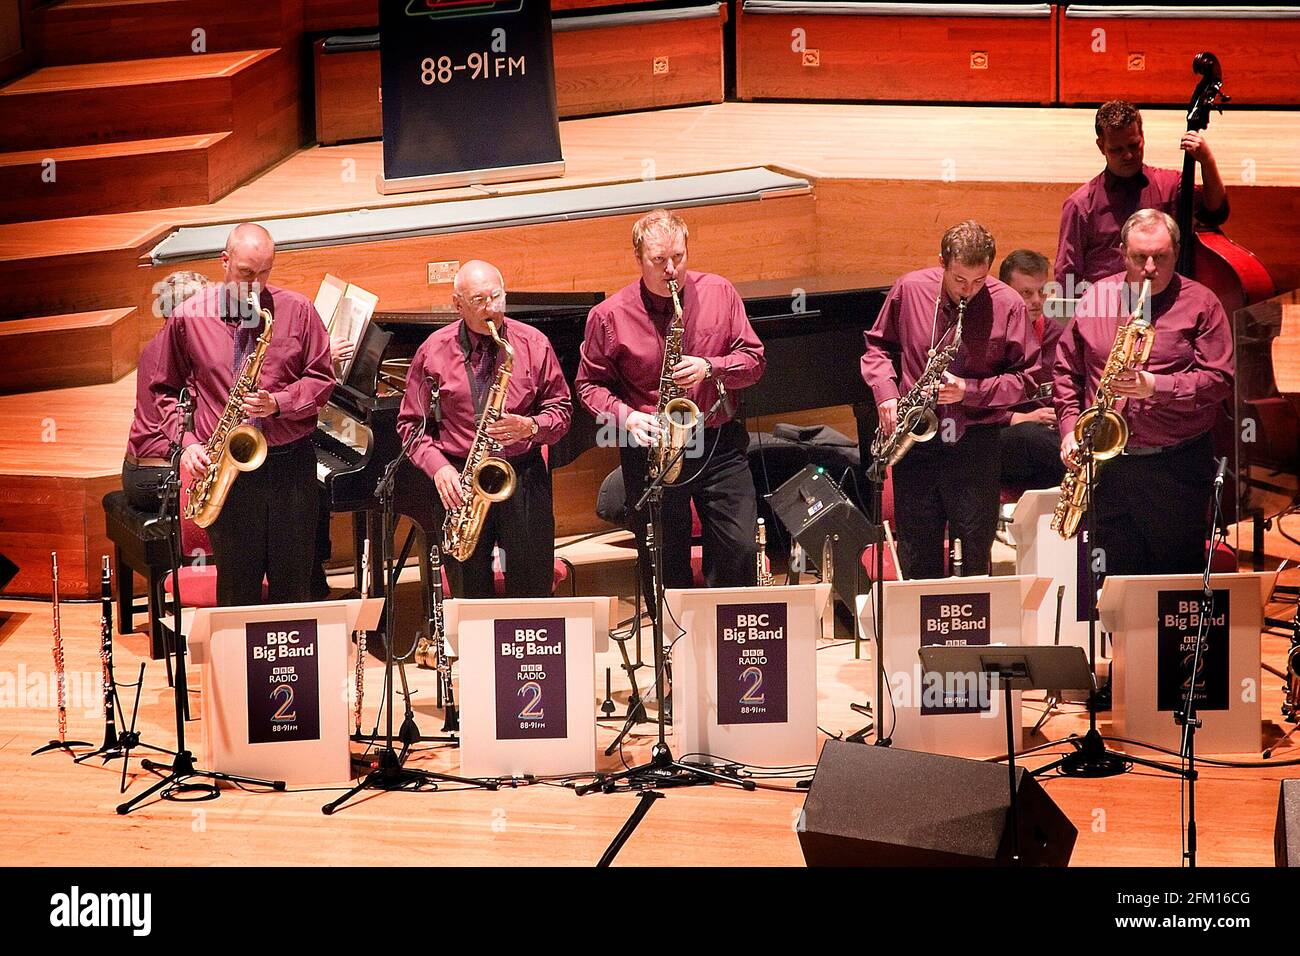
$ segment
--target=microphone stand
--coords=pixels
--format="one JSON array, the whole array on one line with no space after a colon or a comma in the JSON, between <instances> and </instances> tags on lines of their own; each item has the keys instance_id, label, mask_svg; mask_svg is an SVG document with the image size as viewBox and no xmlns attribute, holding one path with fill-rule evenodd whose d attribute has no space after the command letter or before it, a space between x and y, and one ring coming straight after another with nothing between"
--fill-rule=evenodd
<instances>
[{"instance_id":1,"label":"microphone stand","mask_svg":"<svg viewBox=\"0 0 1300 956\"><path fill-rule=\"evenodd\" d=\"M395 602L399 566L393 560L392 551L395 517L393 496L396 476L402 462L408 460L411 449L426 433L428 416L414 433L387 467L376 488L375 497L379 499L381 514L381 563L386 579L384 618L385 638L385 723L384 746L379 750L375 767L357 784L341 796L322 807L322 814L332 815L354 796L366 790L393 791L435 791L439 782L451 782L492 790L498 789L495 781L481 780L404 767L412 736L413 718L407 696L407 720L403 726L401 754L394 749L394 726ZM401 673L405 688L405 669Z\"/></svg>"},{"instance_id":2,"label":"microphone stand","mask_svg":"<svg viewBox=\"0 0 1300 956\"><path fill-rule=\"evenodd\" d=\"M1180 751L1182 775L1187 782L1187 805L1188 813L1183 860L1189 868L1197 868L1197 839L1195 791L1198 776L1195 760L1195 733L1203 723L1197 714L1196 679L1200 669L1203 648L1207 640L1214 609L1214 594L1210 583L1215 544L1218 539L1221 516L1221 501L1226 458L1219 460L1217 473L1213 487L1213 504L1210 543L1203 575L1196 641L1185 699L1181 710L1173 714L1175 724L1182 727L1182 739Z\"/></svg>"},{"instance_id":3,"label":"microphone stand","mask_svg":"<svg viewBox=\"0 0 1300 956\"><path fill-rule=\"evenodd\" d=\"M664 617L663 542L662 503L665 485L664 479L688 447L683 443L657 476L652 479L634 507L634 511L648 510L650 521L647 531L646 551L651 555L652 595L656 611L651 622L655 673L655 692L658 703L657 726L658 740L652 747L650 761L613 775L598 774L596 780L574 790L580 796L599 791L611 794L620 780L639 788L701 785L716 782L736 785L749 792L757 789L753 781L740 778L734 774L676 761L666 739ZM701 425L721 408L726 398L725 390L718 381L718 399L701 419ZM650 805L648 801L637 808L642 817ZM626 829L618 835L624 842L630 834Z\"/></svg>"},{"instance_id":4,"label":"microphone stand","mask_svg":"<svg viewBox=\"0 0 1300 956\"><path fill-rule=\"evenodd\" d=\"M884 699L890 692L886 677L883 655L884 579L884 553L885 543L882 539L875 544L874 559L874 581L872 587L873 623L876 663L876 695L873 718L876 739L873 745L885 747L892 746L891 736L883 734ZM883 527L883 490L887 465L883 458L874 458L866 473L871 489L873 520L878 528ZM871 724L845 738L852 742L865 743L865 734L873 728ZM866 712L860 705L850 705L861 714ZM902 569L896 569L900 575Z\"/></svg>"},{"instance_id":5,"label":"microphone stand","mask_svg":"<svg viewBox=\"0 0 1300 956\"><path fill-rule=\"evenodd\" d=\"M180 467L183 443L178 441L172 459L171 471L164 485L159 516L147 524L166 521L172 584L173 647L169 650L174 654L173 684L177 745L171 765L158 764L148 759L141 760L143 770L164 773L159 781L132 799L117 806L116 813L124 815L159 790L163 799L198 802L216 799L221 793L215 783L201 782L207 780L268 788L283 792L287 786L283 780L273 781L198 769L186 745L185 723L188 717L188 695L179 575L181 560L181 488ZM181 437L192 429L192 402L177 403L181 414Z\"/></svg>"}]
</instances>

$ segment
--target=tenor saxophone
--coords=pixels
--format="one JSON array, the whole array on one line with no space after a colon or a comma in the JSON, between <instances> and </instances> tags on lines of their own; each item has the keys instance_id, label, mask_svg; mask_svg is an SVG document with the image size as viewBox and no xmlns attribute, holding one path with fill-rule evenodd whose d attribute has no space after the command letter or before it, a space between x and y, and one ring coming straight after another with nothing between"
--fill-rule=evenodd
<instances>
[{"instance_id":1,"label":"tenor saxophone","mask_svg":"<svg viewBox=\"0 0 1300 956\"><path fill-rule=\"evenodd\" d=\"M891 467L904 457L914 444L932 440L938 432L937 395L949 366L960 348L966 300L963 296L958 302L958 316L952 342L941 349L930 348L926 366L914 385L898 402L895 429L888 435L878 433L872 443L871 452L874 459Z\"/></svg>"},{"instance_id":2,"label":"tenor saxophone","mask_svg":"<svg viewBox=\"0 0 1300 956\"><path fill-rule=\"evenodd\" d=\"M648 465L650 481L662 475L663 484L672 484L680 477L684 456L681 452L701 417L699 407L684 395L686 390L673 381L673 368L681 361L684 324L678 282L670 278L668 285L672 299L674 315L665 340L665 348L660 381L659 400L655 415L663 430L660 437L651 449Z\"/></svg>"},{"instance_id":3,"label":"tenor saxophone","mask_svg":"<svg viewBox=\"0 0 1300 956\"><path fill-rule=\"evenodd\" d=\"M216 521L233 482L239 473L256 470L264 463L267 453L267 443L260 429L244 420L242 405L245 398L258 390L261 371L271 339L273 322L270 310L261 310L256 293L250 293L248 299L254 314L260 314L264 327L251 354L246 359L232 385L223 413L205 447L210 463L205 473L195 478L189 487L184 517L205 529Z\"/></svg>"},{"instance_id":4,"label":"tenor saxophone","mask_svg":"<svg viewBox=\"0 0 1300 956\"><path fill-rule=\"evenodd\" d=\"M489 507L492 503L506 500L514 493L517 479L512 465L505 459L494 454L503 447L487 434L487 427L498 420L504 411L514 360L514 349L498 333L494 323L488 319L488 328L497 345L504 350L504 358L493 383L478 425L473 444L460 475L461 505L448 511L444 523L444 552L458 561L466 561L475 551Z\"/></svg>"},{"instance_id":5,"label":"tenor saxophone","mask_svg":"<svg viewBox=\"0 0 1300 956\"><path fill-rule=\"evenodd\" d=\"M1111 351L1099 380L1093 405L1080 415L1073 430L1078 445L1069 458L1050 526L1067 540L1074 536L1088 507L1089 470L1098 462L1108 460L1122 453L1127 443L1129 431L1126 421L1118 411L1119 397L1114 394L1114 380L1121 372L1138 367L1148 360L1155 336L1149 317L1145 315L1145 307L1150 291L1150 281L1145 280L1129 322L1118 329ZM1084 443L1090 435L1092 466L1085 464Z\"/></svg>"}]
</instances>

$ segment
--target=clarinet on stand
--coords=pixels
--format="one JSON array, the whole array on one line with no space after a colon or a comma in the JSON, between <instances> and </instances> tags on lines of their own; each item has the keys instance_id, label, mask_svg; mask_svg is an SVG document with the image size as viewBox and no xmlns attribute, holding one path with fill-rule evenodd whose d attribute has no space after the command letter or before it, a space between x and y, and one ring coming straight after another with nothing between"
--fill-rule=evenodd
<instances>
[{"instance_id":1,"label":"clarinet on stand","mask_svg":"<svg viewBox=\"0 0 1300 956\"><path fill-rule=\"evenodd\" d=\"M445 707L445 719L442 732L455 732L459 730L458 710L455 702L450 660L446 652L445 629L443 610L442 568L441 549L435 542L430 548L431 580L431 611L430 632L434 645L434 666L437 673L438 703Z\"/></svg>"},{"instance_id":2,"label":"clarinet on stand","mask_svg":"<svg viewBox=\"0 0 1300 956\"><path fill-rule=\"evenodd\" d=\"M100 653L105 730L103 742L97 750L77 757L75 761L80 762L95 756L102 756L104 763L123 754L116 726L115 713L116 689L113 666L113 640L111 576L109 558L103 555L102 562L101 591L101 638Z\"/></svg>"},{"instance_id":3,"label":"clarinet on stand","mask_svg":"<svg viewBox=\"0 0 1300 956\"><path fill-rule=\"evenodd\" d=\"M55 668L57 692L58 737L32 752L33 756L49 751L60 750L71 753L73 748L93 746L89 741L66 741L67 720L66 697L66 676L64 650L61 634L59 580L57 553L52 550L51 555L52 581L52 613L53 657Z\"/></svg>"}]
</instances>

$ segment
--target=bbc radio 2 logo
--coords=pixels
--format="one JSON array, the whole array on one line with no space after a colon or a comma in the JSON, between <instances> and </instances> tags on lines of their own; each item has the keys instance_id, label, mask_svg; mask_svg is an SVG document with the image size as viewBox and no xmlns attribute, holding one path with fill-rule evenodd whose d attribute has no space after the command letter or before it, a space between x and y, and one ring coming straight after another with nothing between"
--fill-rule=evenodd
<instances>
[{"instance_id":1,"label":"bbc radio 2 logo","mask_svg":"<svg viewBox=\"0 0 1300 956\"><path fill-rule=\"evenodd\" d=\"M740 699L741 705L761 705L766 703L766 695L762 692L763 680L763 673L761 668L757 666L749 666L740 675L740 682L747 685Z\"/></svg>"},{"instance_id":2,"label":"bbc radio 2 logo","mask_svg":"<svg viewBox=\"0 0 1300 956\"><path fill-rule=\"evenodd\" d=\"M541 684L536 679L519 686L518 695L527 699L523 707L518 714L518 719L522 721L541 721L545 719L545 710L543 704L543 693Z\"/></svg>"}]
</instances>

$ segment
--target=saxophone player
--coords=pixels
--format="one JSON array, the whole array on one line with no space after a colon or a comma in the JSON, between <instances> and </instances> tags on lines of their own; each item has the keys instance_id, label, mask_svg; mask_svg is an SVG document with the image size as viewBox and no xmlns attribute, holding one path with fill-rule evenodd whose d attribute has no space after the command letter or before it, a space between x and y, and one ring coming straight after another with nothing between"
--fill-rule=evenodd
<instances>
[{"instance_id":1,"label":"saxophone player","mask_svg":"<svg viewBox=\"0 0 1300 956\"><path fill-rule=\"evenodd\" d=\"M1081 413L1092 404L1097 384L1110 355L1119 323L1127 321L1138 287L1150 279L1149 314L1156 336L1145 366L1119 373L1112 384L1130 433L1123 453L1098 465L1095 491L1096 545L1104 557L1106 574L1200 573L1204 566L1210 495L1215 469L1210 432L1223 401L1231 395L1234 371L1232 335L1224 309L1211 289L1175 273L1180 231L1171 216L1151 208L1133 213L1120 230L1125 271L1099 280L1084 293L1058 344L1053 391L1060 431L1062 460L1068 461L1077 446L1073 428Z\"/></svg>"},{"instance_id":2,"label":"saxophone player","mask_svg":"<svg viewBox=\"0 0 1300 956\"><path fill-rule=\"evenodd\" d=\"M417 431L428 410L431 392L436 384L440 418L411 449L411 461L434 481L437 493L434 512L440 527L448 510L462 506L461 471L474 444L482 413L505 356L491 334L490 321L515 354L501 415L486 427L486 435L502 447L492 455L504 458L513 468L517 479L513 495L488 507L476 548L464 562L448 559L446 565L452 593L465 599L494 597L493 548L498 545L503 549L506 597L550 597L553 582L555 533L551 476L540 449L559 440L568 431L572 414L570 392L550 342L543 333L519 321L505 318L505 286L500 270L487 262L472 260L460 267L453 284L453 305L460 318L430 335L413 356L397 426L404 443Z\"/></svg>"},{"instance_id":3,"label":"saxophone player","mask_svg":"<svg viewBox=\"0 0 1300 956\"><path fill-rule=\"evenodd\" d=\"M269 449L260 468L238 474L215 522L208 529L217 570L217 595L220 606L261 604L264 577L270 604L309 601L319 496L315 454L311 441L320 409L327 403L334 384L328 335L311 301L299 293L268 285L276 248L269 233L260 225L245 223L232 229L221 257L223 278L177 306L163 330L156 389L175 398L187 383L197 392L193 431L183 437L182 472L189 476L201 475L210 465L206 444L226 408L233 382L262 332L262 316L250 314L249 293L257 294L260 308L272 313L273 331L256 389L245 398L241 411L262 433Z\"/></svg>"},{"instance_id":4,"label":"saxophone player","mask_svg":"<svg viewBox=\"0 0 1300 956\"><path fill-rule=\"evenodd\" d=\"M719 383L731 392L753 384L761 377L765 365L762 345L748 320L742 299L732 284L718 275L686 270L688 227L681 218L663 208L642 216L632 227L632 250L641 276L589 312L576 385L579 397L607 433L613 430L618 437L630 529L636 534L647 594L650 563L645 552L646 515L631 512L646 487L650 445L664 432L655 416L664 371L705 416L714 407ZM690 551L692 501L702 526L704 576L710 587L755 585L756 498L747 457L748 433L724 405L687 439L680 477L666 488L662 506L664 586L683 589L693 586ZM663 367L667 337L676 313L671 282L676 284L682 311L681 357L669 370Z\"/></svg>"},{"instance_id":5,"label":"saxophone player","mask_svg":"<svg viewBox=\"0 0 1300 956\"><path fill-rule=\"evenodd\" d=\"M941 351L956 337L958 314L962 315L961 345L944 374L936 397L937 431L931 440L917 443L892 467L899 556L904 575L911 579L944 577L944 533L963 542L965 574L986 575L998 516L1000 457L999 432L1009 418L1008 409L1025 401L1038 390L1030 374L1039 361L1040 347L1028 323L1025 303L1017 292L989 274L995 255L995 239L978 223L969 219L947 230L940 243L940 265L908 273L895 281L873 328L865 333L866 350L861 361L861 374L877 400L880 435L890 435L896 427L899 396L911 390L927 366L931 353Z\"/></svg>"}]
</instances>

